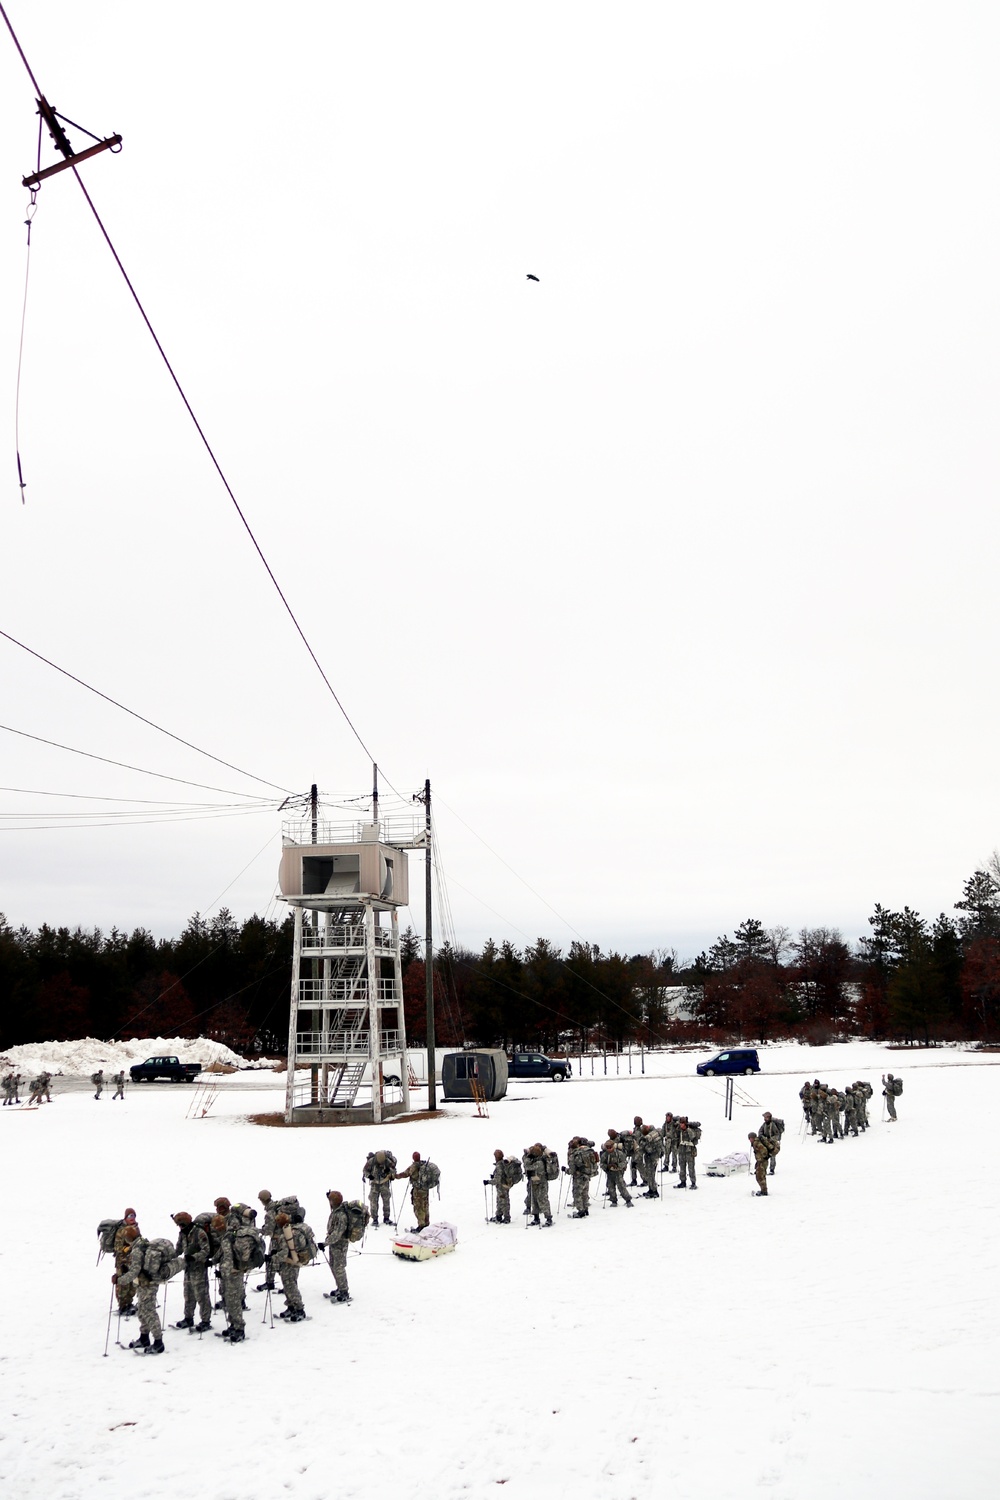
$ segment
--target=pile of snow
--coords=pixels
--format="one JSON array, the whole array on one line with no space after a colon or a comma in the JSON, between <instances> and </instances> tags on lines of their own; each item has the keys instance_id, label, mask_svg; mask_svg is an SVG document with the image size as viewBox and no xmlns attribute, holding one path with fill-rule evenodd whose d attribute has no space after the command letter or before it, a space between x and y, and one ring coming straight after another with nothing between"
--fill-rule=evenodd
<instances>
[{"instance_id":1,"label":"pile of snow","mask_svg":"<svg viewBox=\"0 0 1000 1500\"><path fill-rule=\"evenodd\" d=\"M100 1068L112 1073L153 1056L176 1056L182 1062L199 1062L204 1068L216 1062L239 1067L248 1066L248 1061L223 1044L203 1038L171 1038L153 1037L111 1042L89 1037L74 1041L32 1043L7 1049L0 1059L0 1068L12 1067L23 1074L30 1075L45 1070L57 1075L86 1076Z\"/></svg>"}]
</instances>

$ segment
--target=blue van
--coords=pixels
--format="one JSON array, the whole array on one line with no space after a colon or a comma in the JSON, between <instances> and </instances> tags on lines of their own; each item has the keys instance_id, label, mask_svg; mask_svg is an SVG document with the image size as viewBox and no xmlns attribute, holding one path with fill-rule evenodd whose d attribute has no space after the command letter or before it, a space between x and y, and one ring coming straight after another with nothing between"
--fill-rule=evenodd
<instances>
[{"instance_id":1,"label":"blue van","mask_svg":"<svg viewBox=\"0 0 1000 1500\"><path fill-rule=\"evenodd\" d=\"M699 1076L709 1077L728 1074L743 1074L750 1075L761 1071L756 1049L729 1049L718 1054L707 1062L697 1065L696 1071Z\"/></svg>"}]
</instances>

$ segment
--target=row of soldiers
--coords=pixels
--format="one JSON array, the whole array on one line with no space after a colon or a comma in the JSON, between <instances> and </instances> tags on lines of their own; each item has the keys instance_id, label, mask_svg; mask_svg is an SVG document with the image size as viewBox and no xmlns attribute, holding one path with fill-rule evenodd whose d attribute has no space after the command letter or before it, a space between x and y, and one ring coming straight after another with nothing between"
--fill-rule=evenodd
<instances>
[{"instance_id":1,"label":"row of soldiers","mask_svg":"<svg viewBox=\"0 0 1000 1500\"><path fill-rule=\"evenodd\" d=\"M856 1081L842 1090L816 1079L810 1082L807 1078L799 1092L805 1121L811 1135L819 1137L821 1143L832 1143L837 1139L843 1139L850 1135L857 1137L869 1127L868 1103L874 1092L871 1084L865 1081Z\"/></svg>"},{"instance_id":2,"label":"row of soldiers","mask_svg":"<svg viewBox=\"0 0 1000 1500\"><path fill-rule=\"evenodd\" d=\"M249 1273L264 1267L264 1278L255 1290L271 1294L279 1277L286 1306L278 1318L293 1324L306 1318L298 1274L324 1249L334 1280L334 1290L324 1294L333 1304L351 1301L346 1268L348 1245L362 1238L370 1216L362 1203L347 1200L338 1189L327 1192L329 1210L324 1241L317 1241L296 1196L275 1199L267 1188L258 1193L264 1220L257 1228L258 1209L220 1197L214 1201L214 1211L195 1215L180 1210L171 1216L178 1232L176 1242L143 1238L132 1207L115 1226L108 1220L98 1230L114 1229L108 1247L115 1257L114 1285L120 1319L138 1313L141 1334L127 1346L143 1354L164 1353L162 1324L157 1307L158 1289L183 1269L183 1317L173 1327L201 1334L211 1329L213 1310L224 1309L227 1327L216 1335L236 1345L245 1339L246 1284ZM409 1164L399 1172L392 1152L370 1152L362 1173L370 1185L371 1217L377 1221L376 1203L382 1203L383 1221L389 1225L390 1181L407 1180L419 1229L429 1223L429 1191L441 1179L438 1168L415 1151ZM213 1267L218 1272L220 1297L213 1307L208 1275Z\"/></svg>"},{"instance_id":3,"label":"row of soldiers","mask_svg":"<svg viewBox=\"0 0 1000 1500\"><path fill-rule=\"evenodd\" d=\"M43 1071L29 1083L29 1105L40 1105L44 1100L51 1103L51 1074ZM3 1106L22 1104L20 1095L24 1080L21 1075L11 1070L1 1079L3 1094Z\"/></svg>"},{"instance_id":4,"label":"row of soldiers","mask_svg":"<svg viewBox=\"0 0 1000 1500\"><path fill-rule=\"evenodd\" d=\"M539 1141L524 1149L520 1160L495 1149L493 1170L483 1185L495 1189L495 1208L489 1222L510 1224L510 1190L523 1180L527 1185L524 1213L534 1227L551 1227L553 1222L548 1184L565 1175L569 1180L573 1206L572 1218L589 1217L591 1180L603 1169L605 1175L609 1205L617 1208L619 1198L630 1208L633 1200L625 1179L630 1170L632 1188L642 1182L646 1190L640 1195L648 1199L660 1198L658 1175L662 1172L678 1173L679 1179L674 1188L697 1188L695 1164L701 1133L701 1123L668 1111L662 1128L644 1122L641 1116L635 1116L631 1127L620 1131L611 1126L598 1153L594 1141L584 1136L573 1136L567 1145L566 1162L560 1169L557 1154Z\"/></svg>"}]
</instances>

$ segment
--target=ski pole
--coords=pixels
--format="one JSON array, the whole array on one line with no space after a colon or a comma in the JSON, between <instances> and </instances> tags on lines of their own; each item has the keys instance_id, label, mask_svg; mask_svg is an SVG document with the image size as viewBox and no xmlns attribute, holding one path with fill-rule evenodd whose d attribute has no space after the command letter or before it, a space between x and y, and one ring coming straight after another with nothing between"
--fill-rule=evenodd
<instances>
[{"instance_id":1,"label":"ski pole","mask_svg":"<svg viewBox=\"0 0 1000 1500\"><path fill-rule=\"evenodd\" d=\"M491 1222L489 1210L488 1186L486 1182L484 1182L484 1196L485 1218L487 1223Z\"/></svg>"},{"instance_id":2,"label":"ski pole","mask_svg":"<svg viewBox=\"0 0 1000 1500\"><path fill-rule=\"evenodd\" d=\"M268 1314L271 1309L271 1289L269 1285L266 1290L264 1309L262 1320L262 1324L266 1324L268 1318ZM273 1312L271 1318L271 1327L273 1330Z\"/></svg>"},{"instance_id":3,"label":"ski pole","mask_svg":"<svg viewBox=\"0 0 1000 1500\"><path fill-rule=\"evenodd\" d=\"M605 1189L602 1198L602 1211L606 1208L608 1195L608 1179L607 1170L604 1168Z\"/></svg>"},{"instance_id":4,"label":"ski pole","mask_svg":"<svg viewBox=\"0 0 1000 1500\"><path fill-rule=\"evenodd\" d=\"M107 1326L105 1346L103 1357L108 1357L108 1348L110 1337L110 1328L116 1287L112 1281L111 1296L109 1303L108 1323Z\"/></svg>"}]
</instances>

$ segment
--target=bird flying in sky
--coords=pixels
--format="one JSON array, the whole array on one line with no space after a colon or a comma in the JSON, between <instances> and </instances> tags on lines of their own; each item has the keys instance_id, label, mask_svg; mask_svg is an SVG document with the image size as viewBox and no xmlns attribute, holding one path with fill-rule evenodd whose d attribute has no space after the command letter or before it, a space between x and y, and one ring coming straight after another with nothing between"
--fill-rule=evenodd
<instances>
[{"instance_id":1,"label":"bird flying in sky","mask_svg":"<svg viewBox=\"0 0 1000 1500\"><path fill-rule=\"evenodd\" d=\"M539 277L531 273L527 273L527 279L537 282L539 281Z\"/></svg>"}]
</instances>

